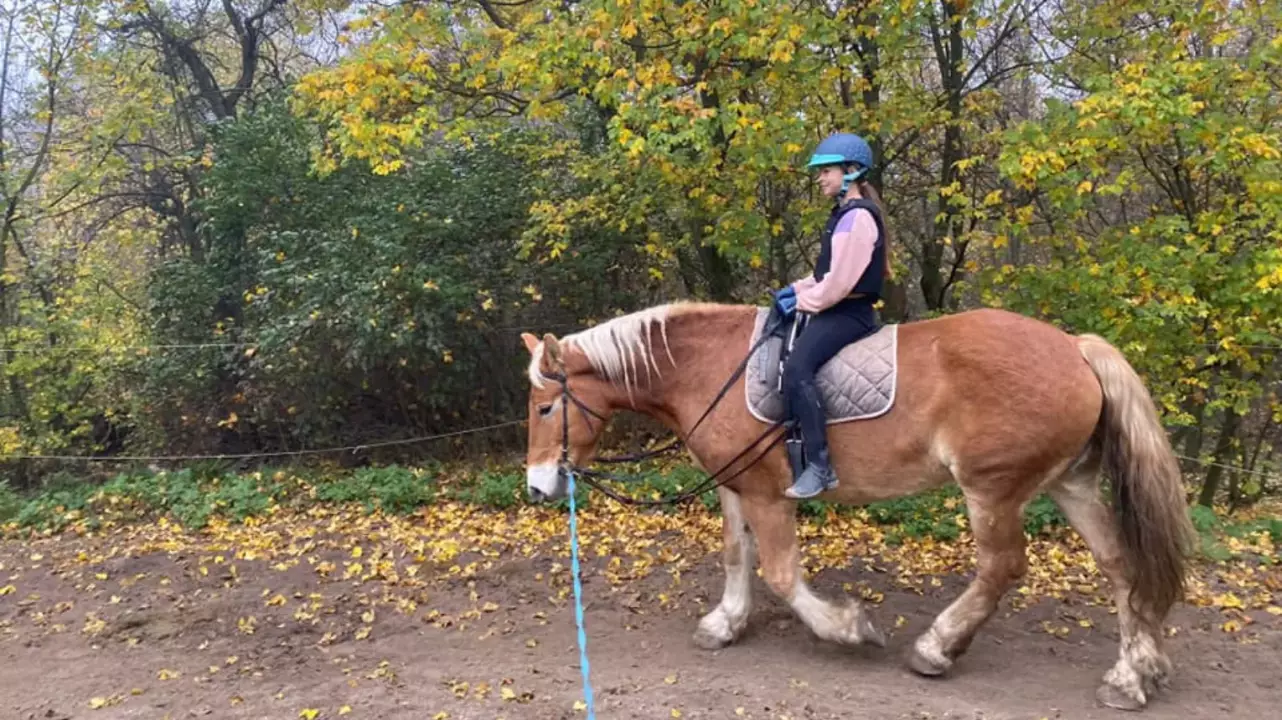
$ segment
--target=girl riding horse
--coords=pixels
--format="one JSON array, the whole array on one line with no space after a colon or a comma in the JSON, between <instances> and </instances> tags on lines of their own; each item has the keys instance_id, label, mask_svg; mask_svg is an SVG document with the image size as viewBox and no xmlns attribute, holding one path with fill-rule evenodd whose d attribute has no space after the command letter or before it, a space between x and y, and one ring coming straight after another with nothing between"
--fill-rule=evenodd
<instances>
[{"instance_id":1,"label":"girl riding horse","mask_svg":"<svg viewBox=\"0 0 1282 720\"><path fill-rule=\"evenodd\" d=\"M826 224L813 274L775 292L775 307L788 320L797 310L810 315L783 369L783 391L788 422L801 433L808 464L785 493L790 498L809 498L836 487L838 482L829 458L825 412L815 377L823 366L846 346L875 332L879 328L876 310L889 269L882 210L877 194L866 178L874 163L871 148L863 138L849 133L836 133L822 141L807 164L818 169L817 181L824 195L837 199Z\"/></svg>"}]
</instances>

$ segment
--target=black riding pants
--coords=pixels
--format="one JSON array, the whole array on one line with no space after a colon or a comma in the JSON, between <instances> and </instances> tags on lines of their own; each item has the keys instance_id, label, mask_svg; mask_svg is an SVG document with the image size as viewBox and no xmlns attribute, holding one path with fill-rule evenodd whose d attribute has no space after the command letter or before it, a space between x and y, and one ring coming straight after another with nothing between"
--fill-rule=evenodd
<instances>
[{"instance_id":1,"label":"black riding pants","mask_svg":"<svg viewBox=\"0 0 1282 720\"><path fill-rule=\"evenodd\" d=\"M846 346L878 330L876 312L871 299L843 301L825 311L812 316L795 342L794 347L784 366L782 383L787 415L799 422L808 448L825 444L825 433L818 431L826 420L822 415L822 407L814 408L805 400L805 386L809 385L811 399L819 396L814 377L823 366Z\"/></svg>"}]
</instances>

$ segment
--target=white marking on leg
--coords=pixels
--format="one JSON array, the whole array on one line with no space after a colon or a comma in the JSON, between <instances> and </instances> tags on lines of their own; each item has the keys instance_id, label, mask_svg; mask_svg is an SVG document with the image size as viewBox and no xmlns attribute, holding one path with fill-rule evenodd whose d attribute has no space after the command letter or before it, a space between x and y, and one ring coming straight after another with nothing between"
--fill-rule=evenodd
<instances>
[{"instance_id":1,"label":"white marking on leg","mask_svg":"<svg viewBox=\"0 0 1282 720\"><path fill-rule=\"evenodd\" d=\"M837 627L836 619L838 614L837 609L830 603L814 594L807 583L802 578L798 577L795 583L790 602L791 607L804 622L821 638L831 640L839 640L841 628Z\"/></svg>"},{"instance_id":2,"label":"white marking on leg","mask_svg":"<svg viewBox=\"0 0 1282 720\"><path fill-rule=\"evenodd\" d=\"M830 602L816 595L807 583L799 577L796 581L789 602L793 610L811 629L820 638L843 644L854 645L866 643L884 648L885 636L873 625L867 614L866 609L860 601L852 599L844 605Z\"/></svg>"},{"instance_id":3,"label":"white marking on leg","mask_svg":"<svg viewBox=\"0 0 1282 720\"><path fill-rule=\"evenodd\" d=\"M728 490L718 489L723 513L723 521L726 525L727 545L723 558L726 575L722 598L719 605L701 619L695 639L705 646L717 646L731 643L746 626L751 604L751 572L753 553L753 537L745 528L740 499L737 494Z\"/></svg>"}]
</instances>

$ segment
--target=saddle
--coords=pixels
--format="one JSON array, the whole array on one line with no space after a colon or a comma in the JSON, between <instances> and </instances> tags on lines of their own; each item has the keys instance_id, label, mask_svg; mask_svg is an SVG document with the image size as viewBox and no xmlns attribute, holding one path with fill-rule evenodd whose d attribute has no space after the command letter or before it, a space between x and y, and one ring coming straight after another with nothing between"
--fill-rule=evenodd
<instances>
[{"instance_id":1,"label":"saddle","mask_svg":"<svg viewBox=\"0 0 1282 720\"><path fill-rule=\"evenodd\" d=\"M876 418L888 412L894 404L897 379L897 324L889 324L848 345L822 366L816 376L816 383L821 395L828 425ZM762 337L762 333L768 330L767 336L748 363L745 380L746 401L750 413L760 421L771 424L784 421L784 400L781 387L783 366L797 337L804 329L802 314L797 314L794 321L781 321L778 311L773 306L759 309L749 346L750 350ZM804 458L800 456L801 441L795 427L789 429L789 457L798 473L804 465Z\"/></svg>"}]
</instances>

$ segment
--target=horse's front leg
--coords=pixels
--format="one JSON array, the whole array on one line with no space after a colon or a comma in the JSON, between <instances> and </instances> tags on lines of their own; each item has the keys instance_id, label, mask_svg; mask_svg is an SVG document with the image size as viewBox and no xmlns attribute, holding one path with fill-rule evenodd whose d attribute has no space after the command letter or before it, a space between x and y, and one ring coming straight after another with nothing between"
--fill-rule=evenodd
<instances>
[{"instance_id":1,"label":"horse's front leg","mask_svg":"<svg viewBox=\"0 0 1282 720\"><path fill-rule=\"evenodd\" d=\"M765 580L774 593L788 604L798 616L819 638L849 645L870 644L884 648L886 638L873 624L862 602L850 597L844 604L833 603L816 595L802 576L798 541L796 533L795 503L781 495L768 497L754 495L741 498L743 514L756 539Z\"/></svg>"},{"instance_id":2,"label":"horse's front leg","mask_svg":"<svg viewBox=\"0 0 1282 720\"><path fill-rule=\"evenodd\" d=\"M725 646L735 641L746 625L751 606L751 587L750 583L753 558L753 538L745 523L740 495L724 487L719 487L718 491L723 517L723 562L726 575L722 598L716 608L702 618L694 635L695 644L707 649L717 649Z\"/></svg>"}]
</instances>

